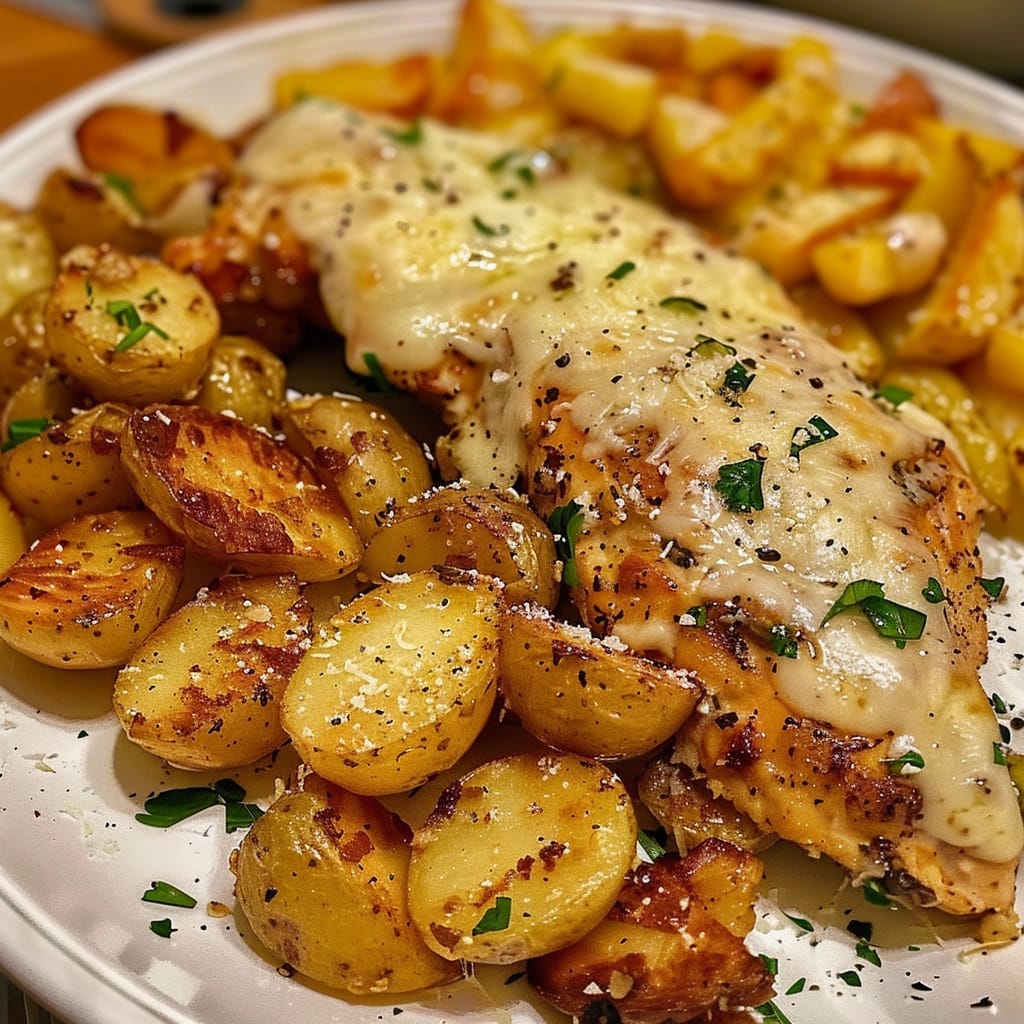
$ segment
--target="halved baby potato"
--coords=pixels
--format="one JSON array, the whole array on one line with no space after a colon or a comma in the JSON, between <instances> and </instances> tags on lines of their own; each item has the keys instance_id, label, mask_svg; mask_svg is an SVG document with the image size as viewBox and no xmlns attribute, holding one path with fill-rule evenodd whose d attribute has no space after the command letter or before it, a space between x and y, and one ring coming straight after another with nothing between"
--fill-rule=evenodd
<instances>
[{"instance_id":1,"label":"halved baby potato","mask_svg":"<svg viewBox=\"0 0 1024 1024\"><path fill-rule=\"evenodd\" d=\"M447 787L423 827L414 834L408 896L413 920L428 945L443 957L490 963L509 963L551 952L582 937L602 920L614 903L636 851L637 826L631 799L622 781L603 764L577 756L552 752L518 754L486 763Z\"/></svg>"},{"instance_id":2,"label":"halved baby potato","mask_svg":"<svg viewBox=\"0 0 1024 1024\"><path fill-rule=\"evenodd\" d=\"M17 509L25 516L46 527L54 526L76 515L138 506L138 498L123 468L119 457L122 431L131 411L130 407L112 403L104 403L48 426L0 455L0 483Z\"/></svg>"},{"instance_id":3,"label":"halved baby potato","mask_svg":"<svg viewBox=\"0 0 1024 1024\"><path fill-rule=\"evenodd\" d=\"M170 611L183 577L184 551L168 530L148 511L122 510L79 516L46 533L6 571L0 581L0 636L10 647L43 664L70 669L88 669L122 665Z\"/></svg>"},{"instance_id":4,"label":"halved baby potato","mask_svg":"<svg viewBox=\"0 0 1024 1024\"><path fill-rule=\"evenodd\" d=\"M428 490L433 482L429 466L421 446L390 413L375 404L339 395L309 395L289 401L280 414L280 425L289 445L309 463L318 477L326 486L334 488L346 504L364 541L376 533L389 512Z\"/></svg>"},{"instance_id":5,"label":"halved baby potato","mask_svg":"<svg viewBox=\"0 0 1024 1024\"><path fill-rule=\"evenodd\" d=\"M411 922L407 902L410 829L373 797L356 795L309 773L282 794L248 831L231 858L235 896L256 936L269 950L299 972L326 985L359 995L403 993L451 982L462 974L460 967L428 950Z\"/></svg>"},{"instance_id":6,"label":"halved baby potato","mask_svg":"<svg viewBox=\"0 0 1024 1024\"><path fill-rule=\"evenodd\" d=\"M66 255L50 295L46 312L47 335L54 363L86 385L95 398L139 405L188 397L197 388L220 330L219 314L212 298L196 277L180 273L156 260L103 247L80 246Z\"/></svg>"},{"instance_id":7,"label":"halved baby potato","mask_svg":"<svg viewBox=\"0 0 1024 1024\"><path fill-rule=\"evenodd\" d=\"M26 551L27 541L23 520L6 495L0 490L0 573L7 569Z\"/></svg>"},{"instance_id":8,"label":"halved baby potato","mask_svg":"<svg viewBox=\"0 0 1024 1024\"><path fill-rule=\"evenodd\" d=\"M35 375L17 385L0 412L0 437L5 441L14 440L19 428L36 423L49 423L65 420L72 416L76 410L92 404L87 393L80 383L62 372L54 365L44 367Z\"/></svg>"},{"instance_id":9,"label":"halved baby potato","mask_svg":"<svg viewBox=\"0 0 1024 1024\"><path fill-rule=\"evenodd\" d=\"M477 571L502 579L508 602L532 601L553 608L560 594L560 580L555 571L557 559L554 537L544 522L513 492L457 484L435 490L399 508L369 541L359 571L374 580L396 573L412 572L438 565Z\"/></svg>"},{"instance_id":10,"label":"halved baby potato","mask_svg":"<svg viewBox=\"0 0 1024 1024\"><path fill-rule=\"evenodd\" d=\"M340 501L320 485L306 465L283 443L231 416L216 414L196 406L157 405L132 413L122 439L122 460L130 480L145 504L198 554L256 574L296 573L304 581L335 579L356 566L363 547Z\"/></svg>"},{"instance_id":11,"label":"halved baby potato","mask_svg":"<svg viewBox=\"0 0 1024 1024\"><path fill-rule=\"evenodd\" d=\"M282 706L282 722L302 760L319 774L355 792L378 795L407 791L451 766L468 750L486 723L496 697L501 592L493 580L473 574L424 572L393 580L357 598L331 619L298 667L287 689Z\"/></svg>"},{"instance_id":12,"label":"halved baby potato","mask_svg":"<svg viewBox=\"0 0 1024 1024\"><path fill-rule=\"evenodd\" d=\"M753 903L763 871L759 859L720 840L709 840L682 859L671 854L631 871L610 913L600 924L573 944L530 962L527 975L544 999L565 1013L586 1019L588 1007L610 1003L622 1024L645 1024L702 1019L707 1012L739 1010L766 1002L773 993L770 975L764 963L744 946L744 937L754 923Z\"/></svg>"},{"instance_id":13,"label":"halved baby potato","mask_svg":"<svg viewBox=\"0 0 1024 1024\"><path fill-rule=\"evenodd\" d=\"M301 586L295 575L252 577L232 575L218 578L158 626L118 674L113 693L113 707L128 737L151 753L176 766L191 769L226 769L253 763L281 746L288 739L280 722L280 699L310 639L313 611L302 595Z\"/></svg>"},{"instance_id":14,"label":"halved baby potato","mask_svg":"<svg viewBox=\"0 0 1024 1024\"><path fill-rule=\"evenodd\" d=\"M505 701L527 731L550 746L601 759L617 760L644 755L672 737L695 707L703 691L690 674L643 658L614 640L598 638L586 629L557 620L537 605L511 606L502 622L501 689Z\"/></svg>"},{"instance_id":15,"label":"halved baby potato","mask_svg":"<svg viewBox=\"0 0 1024 1024\"><path fill-rule=\"evenodd\" d=\"M240 335L224 335L217 340L211 352L208 368L201 381L195 403L213 412L226 412L234 414L249 424L271 430L274 426L274 415L285 398L286 368L281 359L256 340Z\"/></svg>"}]
</instances>

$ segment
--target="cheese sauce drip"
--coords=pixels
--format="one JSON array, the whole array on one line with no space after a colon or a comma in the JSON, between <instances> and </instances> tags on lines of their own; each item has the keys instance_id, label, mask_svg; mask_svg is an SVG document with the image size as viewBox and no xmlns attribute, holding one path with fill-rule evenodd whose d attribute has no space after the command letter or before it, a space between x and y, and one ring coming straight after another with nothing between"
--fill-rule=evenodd
<instances>
[{"instance_id":1,"label":"cheese sauce drip","mask_svg":"<svg viewBox=\"0 0 1024 1024\"><path fill-rule=\"evenodd\" d=\"M345 339L349 367L364 374L369 354L391 373L430 373L458 353L483 370L482 386L453 401L452 460L472 482L513 484L527 462L526 442L539 393L553 395L547 415L567 416L585 438L580 458L600 465L618 457L641 427L658 438L649 454L664 482L664 498L654 507L639 493L625 498L622 516L645 514L662 540L697 553L703 599L725 602L740 594L756 595L759 615L809 637L814 655L784 660L777 677L780 696L798 713L864 736L894 734L924 757L925 768L908 779L923 792L922 829L981 858L1002 863L1020 854L1024 833L1008 773L992 761L999 730L974 679L956 679L958 652L941 610L924 602L922 591L937 569L927 540L908 528L914 488L928 487L911 469L932 441L918 429L920 416L880 416L869 389L850 375L838 352L802 328L782 291L755 265L708 247L691 228L659 209L562 172L546 154L509 150L503 141L422 122L407 131L321 101L308 101L275 117L252 139L241 162L257 203L262 189L282 190L287 220L312 250L328 314ZM821 625L846 584L862 578L881 583L887 600L927 613L924 636L902 648L876 632L863 615L844 613ZM731 511L716 486L725 466L754 461L759 468L763 510ZM642 637L618 631L627 644L671 656L673 622Z\"/></svg>"}]
</instances>

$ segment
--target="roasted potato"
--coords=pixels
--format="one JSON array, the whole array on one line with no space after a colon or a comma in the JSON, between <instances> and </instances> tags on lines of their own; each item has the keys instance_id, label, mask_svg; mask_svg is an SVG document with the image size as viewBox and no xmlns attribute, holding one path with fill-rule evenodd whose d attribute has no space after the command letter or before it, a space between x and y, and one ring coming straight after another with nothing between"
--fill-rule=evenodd
<instances>
[{"instance_id":1,"label":"roasted potato","mask_svg":"<svg viewBox=\"0 0 1024 1024\"><path fill-rule=\"evenodd\" d=\"M683 1024L711 1011L738 1009L763 1003L773 995L771 977L762 961L746 949L743 939L754 923L753 903L763 870L756 857L718 840L708 840L684 858L668 855L632 870L610 912L600 924L574 944L530 961L527 975L543 997L563 1012L580 1018L594 1004L609 1003L624 1024Z\"/></svg>"},{"instance_id":2,"label":"roasted potato","mask_svg":"<svg viewBox=\"0 0 1024 1024\"><path fill-rule=\"evenodd\" d=\"M282 722L302 760L320 775L356 792L376 795L406 791L452 765L467 751L485 724L496 697L501 593L494 581L476 575L424 572L391 581L354 600L333 618L305 656L288 685L282 706Z\"/></svg>"},{"instance_id":3,"label":"roasted potato","mask_svg":"<svg viewBox=\"0 0 1024 1024\"><path fill-rule=\"evenodd\" d=\"M138 506L138 498L122 466L119 456L122 430L131 412L130 407L111 403L103 403L60 422L53 423L0 455L0 484L20 513L45 527L55 526L75 515Z\"/></svg>"},{"instance_id":4,"label":"roasted potato","mask_svg":"<svg viewBox=\"0 0 1024 1024\"><path fill-rule=\"evenodd\" d=\"M273 954L309 978L358 995L403 993L447 983L462 975L460 967L428 950L410 920L406 891L410 829L372 797L358 796L308 773L282 795L250 829L231 858L235 896L255 935Z\"/></svg>"},{"instance_id":5,"label":"roasted potato","mask_svg":"<svg viewBox=\"0 0 1024 1024\"><path fill-rule=\"evenodd\" d=\"M220 327L218 309L204 287L193 277L178 272L153 259L130 255L111 249L82 246L66 255L48 300L46 312L47 337L55 364L85 384L97 399L123 401L135 405L180 399L194 393L205 370Z\"/></svg>"},{"instance_id":6,"label":"roasted potato","mask_svg":"<svg viewBox=\"0 0 1024 1024\"><path fill-rule=\"evenodd\" d=\"M19 211L0 202L0 315L6 314L20 299L39 289L49 287L53 281L56 270L56 253L52 242L39 218L32 213Z\"/></svg>"},{"instance_id":7,"label":"roasted potato","mask_svg":"<svg viewBox=\"0 0 1024 1024\"><path fill-rule=\"evenodd\" d=\"M501 695L527 731L552 747L600 759L617 760L644 755L669 739L689 716L701 695L700 687L690 675L635 655L622 644L597 638L587 630L559 621L538 606L513 606L502 620L501 660Z\"/></svg>"},{"instance_id":8,"label":"roasted potato","mask_svg":"<svg viewBox=\"0 0 1024 1024\"><path fill-rule=\"evenodd\" d=\"M211 351L208 367L201 381L195 404L216 413L227 412L234 414L251 425L273 430L275 413L285 398L286 369L283 361L255 339L237 335L224 335L217 340Z\"/></svg>"},{"instance_id":9,"label":"roasted potato","mask_svg":"<svg viewBox=\"0 0 1024 1024\"><path fill-rule=\"evenodd\" d=\"M20 384L11 395L0 413L0 437L5 442L12 440L12 425L19 423L43 422L47 424L68 419L74 414L75 410L92 404L86 392L77 381L63 373L55 366L46 366L39 373Z\"/></svg>"},{"instance_id":10,"label":"roasted potato","mask_svg":"<svg viewBox=\"0 0 1024 1024\"><path fill-rule=\"evenodd\" d=\"M133 412L123 433L121 458L130 480L145 504L197 553L256 574L293 572L307 581L334 579L355 567L363 548L342 504L317 482L309 468L282 443L233 417L215 414L195 406L158 405Z\"/></svg>"},{"instance_id":11,"label":"roasted potato","mask_svg":"<svg viewBox=\"0 0 1024 1024\"><path fill-rule=\"evenodd\" d=\"M158 237L144 223L143 214L127 181L115 176L85 175L58 168L47 176L36 199L35 212L45 227L58 251L63 253L77 246L106 244L126 253L154 252L158 247Z\"/></svg>"},{"instance_id":12,"label":"roasted potato","mask_svg":"<svg viewBox=\"0 0 1024 1024\"><path fill-rule=\"evenodd\" d=\"M479 571L503 580L508 602L530 601L553 608L560 592L560 582L555 570L557 557L553 535L544 522L514 492L457 485L435 490L396 510L368 543L359 571L374 580L396 573L413 572L439 564Z\"/></svg>"},{"instance_id":13,"label":"roasted potato","mask_svg":"<svg viewBox=\"0 0 1024 1024\"><path fill-rule=\"evenodd\" d=\"M388 513L428 490L433 482L423 449L392 415L375 404L339 395L311 395L290 400L280 413L280 426L290 446L308 462L324 485L335 489L349 509L356 527L365 542L377 532Z\"/></svg>"},{"instance_id":14,"label":"roasted potato","mask_svg":"<svg viewBox=\"0 0 1024 1024\"><path fill-rule=\"evenodd\" d=\"M673 763L663 756L650 762L638 780L638 797L672 836L680 850L685 853L709 838L721 839L741 848L756 853L770 846L775 840L774 834L763 833L750 818L723 799L714 797L705 784L695 778L684 765Z\"/></svg>"},{"instance_id":15,"label":"roasted potato","mask_svg":"<svg viewBox=\"0 0 1024 1024\"><path fill-rule=\"evenodd\" d=\"M124 510L79 516L46 533L7 570L0 582L0 636L10 647L43 664L70 669L89 669L122 665L170 611L183 577L184 550L161 523L146 511Z\"/></svg>"},{"instance_id":16,"label":"roasted potato","mask_svg":"<svg viewBox=\"0 0 1024 1024\"><path fill-rule=\"evenodd\" d=\"M18 387L41 372L50 362L49 348L46 340L45 325L45 310L49 289L40 289L23 296L0 318L0 405L6 402Z\"/></svg>"},{"instance_id":17,"label":"roasted potato","mask_svg":"<svg viewBox=\"0 0 1024 1024\"><path fill-rule=\"evenodd\" d=\"M576 755L544 752L516 755L485 763L445 789L434 810L414 836L409 881L410 912L427 945L446 958L492 963L509 963L549 952L573 942L599 923L613 904L636 852L637 827L631 800L621 780L603 765Z\"/></svg>"},{"instance_id":18,"label":"roasted potato","mask_svg":"<svg viewBox=\"0 0 1024 1024\"><path fill-rule=\"evenodd\" d=\"M280 721L280 703L285 688L310 639L313 609L302 597L300 582L293 575L248 577L233 575L221 577L161 623L121 670L114 685L113 707L128 737L144 749L178 767L193 769L226 769L251 764L279 747L287 738Z\"/></svg>"}]
</instances>

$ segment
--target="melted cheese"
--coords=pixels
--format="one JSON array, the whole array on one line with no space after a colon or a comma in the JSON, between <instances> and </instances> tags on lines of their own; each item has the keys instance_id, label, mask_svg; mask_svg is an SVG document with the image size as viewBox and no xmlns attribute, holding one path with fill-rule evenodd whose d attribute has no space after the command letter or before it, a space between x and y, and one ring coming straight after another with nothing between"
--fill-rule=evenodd
<instances>
[{"instance_id":1,"label":"melted cheese","mask_svg":"<svg viewBox=\"0 0 1024 1024\"><path fill-rule=\"evenodd\" d=\"M283 189L286 217L314 254L327 312L347 342L348 364L361 373L371 352L391 374L433 371L457 352L485 371L480 394L459 396L451 410L459 425L451 443L455 463L471 481L513 484L527 461L526 442L539 387L558 395L548 415L568 417L584 436L582 458L598 464L618 457L640 427L657 432L658 444L648 455L665 481L665 499L652 508L639 493L624 501L623 516L645 510L661 539L698 553L701 596L710 601L755 594L762 617L797 628L810 639L813 654L780 663L779 694L797 712L864 735L899 734L901 742L922 752L926 767L910 779L923 793L922 829L985 860L1008 861L1020 854L1024 833L1008 773L992 763L998 729L975 680L956 680L957 652L943 614L920 596L936 563L927 541L908 529L907 501L892 500L894 467L919 457L926 443L917 417L879 417L867 389L856 385L837 352L799 326L783 292L756 266L708 247L691 228L652 206L563 174L543 155L509 155L499 140L427 125L415 144L399 142L381 123L330 105L310 101L274 118L251 142L241 164L255 189ZM821 623L848 581L876 579L891 601L928 612L925 636L901 649L875 632L863 616L846 613ZM722 465L762 458L764 511L742 514L728 510L714 486ZM663 621L620 636L637 649L671 653L674 624ZM823 418L839 435L791 456L790 445L814 416ZM722 398L723 374L738 360L756 379L733 403ZM700 351L699 335L711 336L729 347ZM766 547L780 552L773 562L757 556Z\"/></svg>"}]
</instances>

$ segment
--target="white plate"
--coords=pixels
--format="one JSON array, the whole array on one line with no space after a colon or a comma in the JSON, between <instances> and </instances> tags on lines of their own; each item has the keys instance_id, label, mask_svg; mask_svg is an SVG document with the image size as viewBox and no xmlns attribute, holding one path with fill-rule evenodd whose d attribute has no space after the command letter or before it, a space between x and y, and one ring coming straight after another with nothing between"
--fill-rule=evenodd
<instances>
[{"instance_id":1,"label":"white plate","mask_svg":"<svg viewBox=\"0 0 1024 1024\"><path fill-rule=\"evenodd\" d=\"M367 1024L396 1018L392 1001L354 1005L297 979L284 978L246 942L244 921L205 915L207 900L232 901L227 856L238 837L225 835L219 814L210 810L166 832L133 821L145 797L156 789L214 781L168 770L124 740L109 711L110 675L42 672L0 646L0 967L71 1024L244 1024L295 1019L307 1024ZM814 932L804 932L765 900L754 943L759 951L780 958L780 992L803 976L804 992L775 1000L794 1023L929 1024L937 1020L1024 1020L1024 945L994 953L969 955L969 943L908 914L873 910L842 886L841 873L781 849L769 858L768 886L782 909L814 922ZM404 0L400 2L352 3L220 36L155 56L64 98L0 140L0 196L16 203L30 202L46 170L73 157L70 132L80 117L101 102L130 99L175 106L218 129L232 129L267 108L270 76L277 69L372 53L384 56L445 45L454 21L453 4L442 0ZM1024 96L996 82L911 50L818 22L757 8L679 0L522 0L538 26L603 23L620 17L725 26L771 43L808 30L832 42L840 57L846 88L861 97L899 65L919 67L938 90L950 118L1024 142ZM526 990L503 969L483 972L484 985L469 982L404 1006L401 1021L436 1024L457 1019L489 1023L542 1020L541 1012L520 1001ZM1019 549L1006 549L1013 607L1003 601L996 626L1010 642L998 645L987 675L1004 695L1024 705L1024 623L1016 588L1024 586L1024 562ZM876 937L894 948L881 950L882 968L857 959L845 926L851 917L876 921ZM143 904L140 896L154 879L166 880L196 895L200 906L189 912ZM281 765L240 775L250 797L267 804ZM170 917L178 930L166 941L148 930L151 919ZM841 976L852 969L862 983L854 988Z\"/></svg>"}]
</instances>

